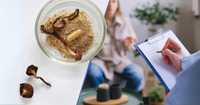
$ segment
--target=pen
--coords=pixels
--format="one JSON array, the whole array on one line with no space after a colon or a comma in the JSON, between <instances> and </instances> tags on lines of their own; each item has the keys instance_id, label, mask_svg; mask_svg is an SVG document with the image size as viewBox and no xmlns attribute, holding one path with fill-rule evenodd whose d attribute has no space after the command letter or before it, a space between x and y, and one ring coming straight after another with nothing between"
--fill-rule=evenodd
<instances>
[{"instance_id":1,"label":"pen","mask_svg":"<svg viewBox=\"0 0 200 105\"><path fill-rule=\"evenodd\" d=\"M173 52L176 52L176 49L174 48L169 49ZM157 53L162 53L162 50L158 51L155 52Z\"/></svg>"},{"instance_id":2,"label":"pen","mask_svg":"<svg viewBox=\"0 0 200 105\"><path fill-rule=\"evenodd\" d=\"M162 53L162 49L161 51L156 51L156 53Z\"/></svg>"}]
</instances>

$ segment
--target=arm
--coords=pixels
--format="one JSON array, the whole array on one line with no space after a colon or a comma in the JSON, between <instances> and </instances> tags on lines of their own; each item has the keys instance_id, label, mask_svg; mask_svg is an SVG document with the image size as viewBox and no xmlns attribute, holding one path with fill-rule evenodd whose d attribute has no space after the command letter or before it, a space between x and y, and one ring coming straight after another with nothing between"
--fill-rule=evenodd
<instances>
[{"instance_id":1,"label":"arm","mask_svg":"<svg viewBox=\"0 0 200 105\"><path fill-rule=\"evenodd\" d=\"M172 65L180 72L178 76L177 75L176 83L175 87L171 90L170 95L168 96L166 101L166 105L195 105L198 103L200 103L200 101L198 97L200 97L200 90L199 92L200 86L199 82L200 78L200 69L199 71L200 65L200 52L198 52L188 57L182 58L181 57L181 52L179 45L171 39L168 39L168 40L164 47L162 51L163 58L166 63ZM176 49L172 51L171 49Z\"/></svg>"},{"instance_id":2,"label":"arm","mask_svg":"<svg viewBox=\"0 0 200 105\"><path fill-rule=\"evenodd\" d=\"M188 70L192 67L190 66L195 66L195 65L196 62L200 62L200 51L197 52L188 57L183 58L181 64L182 62L182 71Z\"/></svg>"},{"instance_id":3,"label":"arm","mask_svg":"<svg viewBox=\"0 0 200 105\"><path fill-rule=\"evenodd\" d=\"M199 82L200 78L200 69L199 71L200 65L200 51L188 57L183 58L182 61L182 71L178 76L176 81L176 85L175 86L170 93L171 94L167 97L166 104L169 105L175 105L173 104L180 105L197 105L197 103L200 103L199 96L200 98L200 90L199 92L200 86Z\"/></svg>"},{"instance_id":4,"label":"arm","mask_svg":"<svg viewBox=\"0 0 200 105\"><path fill-rule=\"evenodd\" d=\"M125 47L130 48L137 40L136 34L133 28L130 23L130 20L127 18L123 19L125 20L126 27L125 25L124 32L125 30L124 35L123 42Z\"/></svg>"}]
</instances>

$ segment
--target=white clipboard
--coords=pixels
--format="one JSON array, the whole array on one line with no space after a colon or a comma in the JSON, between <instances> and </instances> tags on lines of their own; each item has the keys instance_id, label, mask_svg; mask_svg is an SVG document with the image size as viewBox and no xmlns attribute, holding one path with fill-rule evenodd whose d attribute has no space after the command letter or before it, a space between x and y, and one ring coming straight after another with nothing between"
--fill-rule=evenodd
<instances>
[{"instance_id":1,"label":"white clipboard","mask_svg":"<svg viewBox=\"0 0 200 105\"><path fill-rule=\"evenodd\" d=\"M161 51L165 44L168 39L169 38L170 38L176 41L181 47L183 57L191 55L190 54L188 50L187 50L181 42L172 31L166 31L168 32L161 33L154 36L143 42L141 42L135 45L136 49L145 60L148 65L149 65L152 70L156 75L160 81L165 87L168 93L172 88L173 88L176 83L176 77L178 73L176 71L174 67L170 65L165 63L163 60L162 56L159 52L158 54L157 51Z\"/></svg>"}]
</instances>

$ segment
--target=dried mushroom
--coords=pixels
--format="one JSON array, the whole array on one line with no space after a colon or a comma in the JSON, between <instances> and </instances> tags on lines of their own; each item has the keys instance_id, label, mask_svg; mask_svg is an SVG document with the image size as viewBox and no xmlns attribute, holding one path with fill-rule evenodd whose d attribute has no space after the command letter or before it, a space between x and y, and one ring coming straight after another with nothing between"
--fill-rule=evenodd
<instances>
[{"instance_id":1,"label":"dried mushroom","mask_svg":"<svg viewBox=\"0 0 200 105\"><path fill-rule=\"evenodd\" d=\"M59 36L55 36L55 38L64 44L64 47L68 53L68 54L72 56L76 59L77 57L77 53L73 51L69 48L67 44L63 38ZM80 57L79 56L79 58L80 58Z\"/></svg>"},{"instance_id":2,"label":"dried mushroom","mask_svg":"<svg viewBox=\"0 0 200 105\"><path fill-rule=\"evenodd\" d=\"M81 60L82 56L82 53L77 51L75 52L73 51L69 48L67 48L68 52L73 56L74 56L75 60L78 60L76 61Z\"/></svg>"},{"instance_id":3,"label":"dried mushroom","mask_svg":"<svg viewBox=\"0 0 200 105\"><path fill-rule=\"evenodd\" d=\"M45 27L45 25L41 25L40 30L45 33L50 34L54 34L54 29L51 27Z\"/></svg>"},{"instance_id":4,"label":"dried mushroom","mask_svg":"<svg viewBox=\"0 0 200 105\"><path fill-rule=\"evenodd\" d=\"M37 74L38 67L33 65L29 65L31 66L28 66L26 73L28 76L36 76Z\"/></svg>"},{"instance_id":5,"label":"dried mushroom","mask_svg":"<svg viewBox=\"0 0 200 105\"><path fill-rule=\"evenodd\" d=\"M27 83L21 83L20 86L20 95L25 98L31 98L33 95L34 90L33 89L32 85L31 85Z\"/></svg>"},{"instance_id":6,"label":"dried mushroom","mask_svg":"<svg viewBox=\"0 0 200 105\"><path fill-rule=\"evenodd\" d=\"M65 24L66 24L64 19L61 17L59 17L54 21L53 26L55 29L60 29L64 28Z\"/></svg>"},{"instance_id":7,"label":"dried mushroom","mask_svg":"<svg viewBox=\"0 0 200 105\"><path fill-rule=\"evenodd\" d=\"M72 20L79 16L79 9L76 9L72 14L67 17L69 20Z\"/></svg>"},{"instance_id":8,"label":"dried mushroom","mask_svg":"<svg viewBox=\"0 0 200 105\"><path fill-rule=\"evenodd\" d=\"M69 33L67 37L67 41L69 41L69 42L76 39L76 38L80 37L80 35L84 32L80 29L76 29L78 30L75 30Z\"/></svg>"},{"instance_id":9,"label":"dried mushroom","mask_svg":"<svg viewBox=\"0 0 200 105\"><path fill-rule=\"evenodd\" d=\"M33 65L29 65L31 66L28 66L26 73L27 75L33 77L37 79L40 79L42 82L51 87L51 84L44 80L42 77L38 76L37 77L37 73L38 67Z\"/></svg>"}]
</instances>

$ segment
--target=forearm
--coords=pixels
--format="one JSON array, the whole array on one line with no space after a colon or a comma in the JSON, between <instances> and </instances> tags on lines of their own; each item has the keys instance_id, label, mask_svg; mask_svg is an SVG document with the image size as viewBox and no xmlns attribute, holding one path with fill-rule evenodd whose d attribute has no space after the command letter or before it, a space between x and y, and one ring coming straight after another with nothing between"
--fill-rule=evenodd
<instances>
[{"instance_id":1,"label":"forearm","mask_svg":"<svg viewBox=\"0 0 200 105\"><path fill-rule=\"evenodd\" d=\"M195 66L193 65L197 62L200 62L200 51L199 51L195 53L190 56L186 57L184 57L181 61L181 71L184 71L190 69L191 66ZM199 66L200 66L200 65L199 64Z\"/></svg>"}]
</instances>

